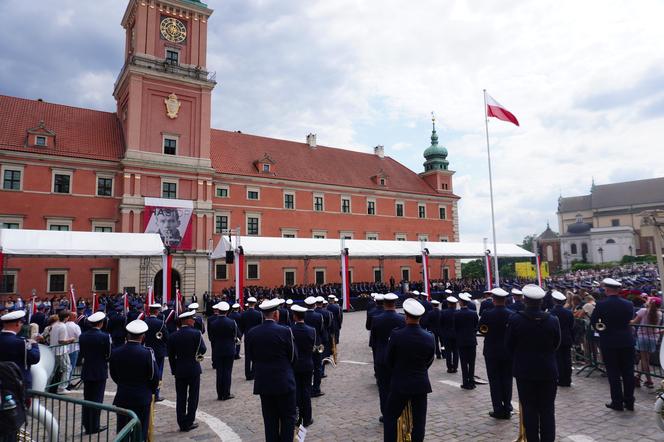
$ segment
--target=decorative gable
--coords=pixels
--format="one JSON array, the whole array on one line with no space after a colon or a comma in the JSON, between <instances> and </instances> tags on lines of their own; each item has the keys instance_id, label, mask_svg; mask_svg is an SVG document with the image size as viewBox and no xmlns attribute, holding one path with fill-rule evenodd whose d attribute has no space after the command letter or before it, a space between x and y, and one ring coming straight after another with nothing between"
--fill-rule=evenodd
<instances>
[{"instance_id":1,"label":"decorative gable","mask_svg":"<svg viewBox=\"0 0 664 442\"><path fill-rule=\"evenodd\" d=\"M372 181L377 185L381 186L382 187L387 187L388 181L388 176L381 168L378 173L375 175L371 177Z\"/></svg>"},{"instance_id":2,"label":"decorative gable","mask_svg":"<svg viewBox=\"0 0 664 442\"><path fill-rule=\"evenodd\" d=\"M261 159L254 161L254 165L259 173L269 174L274 175L275 173L275 165L276 163L266 152Z\"/></svg>"},{"instance_id":3,"label":"decorative gable","mask_svg":"<svg viewBox=\"0 0 664 442\"><path fill-rule=\"evenodd\" d=\"M26 141L26 147L55 147L55 140L56 136L55 132L47 128L43 120L40 120L38 126L31 128L27 130Z\"/></svg>"}]
</instances>

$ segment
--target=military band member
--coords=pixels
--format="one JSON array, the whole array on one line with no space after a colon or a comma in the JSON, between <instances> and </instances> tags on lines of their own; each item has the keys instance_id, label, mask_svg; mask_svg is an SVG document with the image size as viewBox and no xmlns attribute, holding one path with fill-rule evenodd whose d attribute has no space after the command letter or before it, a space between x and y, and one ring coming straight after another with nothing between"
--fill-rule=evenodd
<instances>
[{"instance_id":1,"label":"military band member","mask_svg":"<svg viewBox=\"0 0 664 442\"><path fill-rule=\"evenodd\" d=\"M523 298L523 292L517 288L512 288L510 292L512 296L513 300L513 301L509 306L510 309L516 312L521 311L524 309Z\"/></svg>"},{"instance_id":2,"label":"military band member","mask_svg":"<svg viewBox=\"0 0 664 442\"><path fill-rule=\"evenodd\" d=\"M336 344L338 344L340 336L340 331L342 327L343 319L343 311L341 307L338 303L338 298L333 295L329 295L328 298L329 301L328 310L332 312L333 316L334 324L334 335Z\"/></svg>"},{"instance_id":3,"label":"military band member","mask_svg":"<svg viewBox=\"0 0 664 442\"><path fill-rule=\"evenodd\" d=\"M606 407L619 411L626 409L632 412L634 408L634 338L630 324L634 314L632 303L623 299L618 295L623 284L611 278L607 278L602 281L607 297L596 305L591 317L591 325L594 329L599 331L600 339L600 347L610 386L611 402L606 404ZM601 322L603 326L597 326Z\"/></svg>"},{"instance_id":4,"label":"military band member","mask_svg":"<svg viewBox=\"0 0 664 442\"><path fill-rule=\"evenodd\" d=\"M252 296L247 299L248 306L246 310L242 313L240 321L240 329L245 338L245 378L248 380L253 380L254 378L253 361L247 356L246 349L246 336L251 329L261 324L263 320L263 317L261 313L255 309L256 302L257 302L256 298Z\"/></svg>"},{"instance_id":5,"label":"military band member","mask_svg":"<svg viewBox=\"0 0 664 442\"><path fill-rule=\"evenodd\" d=\"M509 293L498 287L491 290L493 301L490 309L484 311L479 321L479 331L484 337L483 355L484 355L489 383L493 411L489 412L490 416L497 419L510 419L512 410L512 358L505 346L505 335L508 322L513 312L505 307L506 299Z\"/></svg>"},{"instance_id":6,"label":"military band member","mask_svg":"<svg viewBox=\"0 0 664 442\"><path fill-rule=\"evenodd\" d=\"M446 298L447 308L440 312L439 328L444 348L444 354L446 361L447 373L456 373L458 369L459 356L454 325L454 315L457 309L458 299L451 295Z\"/></svg>"},{"instance_id":7,"label":"military band member","mask_svg":"<svg viewBox=\"0 0 664 442\"><path fill-rule=\"evenodd\" d=\"M310 297L305 298L304 302L308 309L304 317L305 324L315 329L316 333L316 348L323 344L322 340L324 323L323 316L314 310L316 301L316 298L310 296ZM313 383L311 397L318 397L325 394L321 391L322 359L322 353L317 350L313 352L313 362L314 366L313 373Z\"/></svg>"},{"instance_id":8,"label":"military band member","mask_svg":"<svg viewBox=\"0 0 664 442\"><path fill-rule=\"evenodd\" d=\"M493 308L494 305L492 295L493 297L493 290L485 290L483 294L484 298L480 304L479 310L479 314L481 317L483 313Z\"/></svg>"},{"instance_id":9,"label":"military band member","mask_svg":"<svg viewBox=\"0 0 664 442\"><path fill-rule=\"evenodd\" d=\"M127 343L113 349L109 362L110 376L117 385L117 389L113 404L118 407L132 410L137 416L141 423L142 433L142 440L146 440L147 436L150 417L150 407L153 395L156 391L158 384L157 368L153 353L150 349L141 345L148 328L147 324L141 320L135 320L126 325L127 337ZM117 419L117 433L129 422L130 417L118 414Z\"/></svg>"},{"instance_id":10,"label":"military band member","mask_svg":"<svg viewBox=\"0 0 664 442\"><path fill-rule=\"evenodd\" d=\"M506 346L513 356L513 374L516 379L519 397L522 406L523 422L525 429L526 440L548 442L555 441L555 401L558 377L555 352L560 343L560 327L556 317L542 311L541 304L546 292L539 286L529 283L522 290L525 297L525 309L512 315L509 320L505 340Z\"/></svg>"},{"instance_id":11,"label":"military band member","mask_svg":"<svg viewBox=\"0 0 664 442\"><path fill-rule=\"evenodd\" d=\"M24 321L25 315L25 310L17 310L2 315L0 318L2 325L2 329L0 333L0 361L14 362L21 371L26 388L31 388L32 384L32 378L30 370L31 366L38 363L40 359L39 347L31 341L26 342L24 338L17 336L20 330Z\"/></svg>"},{"instance_id":12,"label":"military band member","mask_svg":"<svg viewBox=\"0 0 664 442\"><path fill-rule=\"evenodd\" d=\"M167 343L169 338L169 334L165 318L160 318L159 315L161 308L160 304L156 303L149 306L149 316L144 320L148 326L148 331L146 332L144 345L152 349L154 354L158 370L157 376L160 384L163 378L164 362L167 353ZM159 402L164 399L160 396L159 387L156 392L155 402Z\"/></svg>"},{"instance_id":13,"label":"military band member","mask_svg":"<svg viewBox=\"0 0 664 442\"><path fill-rule=\"evenodd\" d=\"M573 342L573 337L574 317L572 312L564 307L566 300L566 296L560 292L556 290L551 293L554 305L550 312L554 316L558 319L561 331L561 343L556 353L556 358L559 377L558 382L558 386L565 387L570 387L572 374L571 349Z\"/></svg>"},{"instance_id":14,"label":"military band member","mask_svg":"<svg viewBox=\"0 0 664 442\"><path fill-rule=\"evenodd\" d=\"M197 311L199 307L199 303L194 302L190 304L189 304L187 308L191 311L195 312L194 313L194 325L193 323L194 328L198 330L203 334L206 332L205 325L201 316L197 315Z\"/></svg>"},{"instance_id":15,"label":"military band member","mask_svg":"<svg viewBox=\"0 0 664 442\"><path fill-rule=\"evenodd\" d=\"M126 333L126 329L125 329L127 322L126 318L123 313L123 309L122 305L117 305L109 314L107 324L108 331L112 339L113 347L119 347L125 343Z\"/></svg>"},{"instance_id":16,"label":"military band member","mask_svg":"<svg viewBox=\"0 0 664 442\"><path fill-rule=\"evenodd\" d=\"M291 310L293 321L291 328L295 344L297 348L298 357L293 367L296 385L296 402L299 413L299 419L305 427L310 426L313 422L311 402L312 380L314 367L313 358L313 353L316 340L316 332L314 328L305 324L304 317L307 309L298 305L292 305Z\"/></svg>"},{"instance_id":17,"label":"military band member","mask_svg":"<svg viewBox=\"0 0 664 442\"><path fill-rule=\"evenodd\" d=\"M208 335L210 340L212 353L212 365L216 372L216 383L217 399L223 401L235 398L231 393L231 382L235 351L236 340L238 340L239 330L235 321L228 317L230 306L227 302L221 302L214 305L213 309L221 314L208 324Z\"/></svg>"},{"instance_id":18,"label":"military band member","mask_svg":"<svg viewBox=\"0 0 664 442\"><path fill-rule=\"evenodd\" d=\"M285 326L289 326L291 323L290 312L287 305L285 300L281 299L280 302L281 303L278 310L279 310L279 324Z\"/></svg>"},{"instance_id":19,"label":"military band member","mask_svg":"<svg viewBox=\"0 0 664 442\"><path fill-rule=\"evenodd\" d=\"M474 376L475 372L476 350L477 343L476 336L478 321L478 317L476 312L467 307L473 302L469 294L464 292L459 295L461 308L454 313L454 327L462 374L462 383L461 388L470 390L476 388L476 384Z\"/></svg>"},{"instance_id":20,"label":"military band member","mask_svg":"<svg viewBox=\"0 0 664 442\"><path fill-rule=\"evenodd\" d=\"M169 363L172 373L175 377L176 391L176 411L178 425L181 431L189 431L198 427L195 419L199 398L201 367L199 360L207 350L201 332L194 327L194 311L190 310L179 315L180 328L170 336L167 344Z\"/></svg>"},{"instance_id":21,"label":"military band member","mask_svg":"<svg viewBox=\"0 0 664 442\"><path fill-rule=\"evenodd\" d=\"M241 348L240 340L243 336L241 326L241 314L239 310L240 308L240 303L234 303L231 307L231 311L228 316L230 318L235 321L235 322L238 327L239 332L238 337L239 338L236 342L234 359L236 360L240 359L240 346Z\"/></svg>"},{"instance_id":22,"label":"military band member","mask_svg":"<svg viewBox=\"0 0 664 442\"><path fill-rule=\"evenodd\" d=\"M84 384L83 396L85 400L100 403L104 403L104 394L108 373L108 362L111 356L112 344L110 335L101 330L106 316L103 312L96 312L88 317L87 321L90 326L88 330L82 333L79 339L80 356L83 360L81 378ZM106 430L106 427L100 427L100 416L101 410L90 408L84 406L82 410L82 423L86 434L94 434Z\"/></svg>"},{"instance_id":23,"label":"military band member","mask_svg":"<svg viewBox=\"0 0 664 442\"><path fill-rule=\"evenodd\" d=\"M260 307L263 313L264 321L259 325L251 329L246 337L246 352L255 364L255 377L253 393L260 395L265 434L265 441L270 442L292 442L296 417L296 384L292 364L297 360L297 353L291 330L278 324L278 299L272 299L261 302Z\"/></svg>"},{"instance_id":24,"label":"military band member","mask_svg":"<svg viewBox=\"0 0 664 442\"><path fill-rule=\"evenodd\" d=\"M325 378L325 366L322 362L322 360L331 354L331 335L332 321L333 321L331 312L330 312L324 308L325 300L322 296L315 297L316 305L315 311L322 315L323 321L323 326L321 339L324 347L324 350L321 356L321 378Z\"/></svg>"},{"instance_id":25,"label":"military band member","mask_svg":"<svg viewBox=\"0 0 664 442\"><path fill-rule=\"evenodd\" d=\"M436 300L432 300L431 304L433 308L431 312L428 313L427 318L427 329L432 333L434 337L436 356L437 360L442 358L441 351L441 343L439 325L440 327L440 302Z\"/></svg>"},{"instance_id":26,"label":"military band member","mask_svg":"<svg viewBox=\"0 0 664 442\"><path fill-rule=\"evenodd\" d=\"M394 330L391 334L387 348L386 361L392 373L389 395L385 409L384 434L384 442L395 442L397 438L397 421L409 401L412 408L412 427L411 438L412 442L420 442L424 440L427 408L427 394L432 392L431 386L428 375L428 369L433 362L435 353L433 336L419 326L419 318L425 313L425 308L416 299L407 299L403 305L405 316L405 327Z\"/></svg>"}]
</instances>

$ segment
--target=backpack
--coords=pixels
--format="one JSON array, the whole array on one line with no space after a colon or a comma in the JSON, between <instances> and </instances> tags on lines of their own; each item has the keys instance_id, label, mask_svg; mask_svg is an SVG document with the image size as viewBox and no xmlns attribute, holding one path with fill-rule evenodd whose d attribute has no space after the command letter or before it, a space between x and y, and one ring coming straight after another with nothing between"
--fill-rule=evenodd
<instances>
[{"instance_id":1,"label":"backpack","mask_svg":"<svg viewBox=\"0 0 664 442\"><path fill-rule=\"evenodd\" d=\"M10 361L0 362L0 435L8 435L15 434L26 421L25 392L25 386L22 374L17 364Z\"/></svg>"}]
</instances>

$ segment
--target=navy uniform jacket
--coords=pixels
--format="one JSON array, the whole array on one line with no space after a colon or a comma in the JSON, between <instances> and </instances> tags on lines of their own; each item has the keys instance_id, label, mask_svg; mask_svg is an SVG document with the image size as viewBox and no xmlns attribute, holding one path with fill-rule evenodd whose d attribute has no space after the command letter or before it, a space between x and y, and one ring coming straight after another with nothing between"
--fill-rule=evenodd
<instances>
[{"instance_id":1,"label":"navy uniform jacket","mask_svg":"<svg viewBox=\"0 0 664 442\"><path fill-rule=\"evenodd\" d=\"M94 327L80 334L79 341L80 351L79 358L83 358L81 377L82 381L100 381L108 379L108 361L111 355L112 346L111 339L109 334Z\"/></svg>"},{"instance_id":2,"label":"navy uniform jacket","mask_svg":"<svg viewBox=\"0 0 664 442\"><path fill-rule=\"evenodd\" d=\"M261 324L263 320L262 314L258 311L253 308L249 308L241 314L240 324L240 329L245 336L252 328Z\"/></svg>"},{"instance_id":3,"label":"navy uniform jacket","mask_svg":"<svg viewBox=\"0 0 664 442\"><path fill-rule=\"evenodd\" d=\"M551 309L550 313L558 318L559 323L561 332L561 346L571 346L573 343L573 336L574 318L572 312L561 305L556 305Z\"/></svg>"},{"instance_id":4,"label":"navy uniform jacket","mask_svg":"<svg viewBox=\"0 0 664 442\"><path fill-rule=\"evenodd\" d=\"M117 384L117 390L113 404L123 407L130 406L144 406L149 404L159 382L156 363L152 351L138 342L130 341L112 351L109 363L111 379Z\"/></svg>"},{"instance_id":5,"label":"navy uniform jacket","mask_svg":"<svg viewBox=\"0 0 664 442\"><path fill-rule=\"evenodd\" d=\"M519 300L515 300L509 307L510 309L516 312L521 311L525 309L525 306L523 302Z\"/></svg>"},{"instance_id":6,"label":"navy uniform jacket","mask_svg":"<svg viewBox=\"0 0 664 442\"><path fill-rule=\"evenodd\" d=\"M632 332L632 328L629 323L633 317L633 305L632 303L617 296L613 295L597 303L595 308L591 317L591 324L594 328L595 324L601 320L606 326L605 331L599 332L600 336L600 346L604 348L621 348L634 346L634 340Z\"/></svg>"},{"instance_id":7,"label":"navy uniform jacket","mask_svg":"<svg viewBox=\"0 0 664 442\"><path fill-rule=\"evenodd\" d=\"M196 359L196 354L204 354L207 350L204 340L200 331L193 327L187 326L181 328L170 336L168 342L168 354L169 362L172 374L177 378L186 378L200 375L202 372L200 364Z\"/></svg>"},{"instance_id":8,"label":"navy uniform jacket","mask_svg":"<svg viewBox=\"0 0 664 442\"><path fill-rule=\"evenodd\" d=\"M329 340L329 333L332 322L332 316L330 312L325 310L321 307L317 307L313 310L318 313L322 316L323 321L322 336L323 343L327 343Z\"/></svg>"},{"instance_id":9,"label":"navy uniform jacket","mask_svg":"<svg viewBox=\"0 0 664 442\"><path fill-rule=\"evenodd\" d=\"M230 319L234 320L238 327L239 333L238 337L241 337L243 333L241 327L241 313L238 311L232 311L227 315Z\"/></svg>"},{"instance_id":10,"label":"navy uniform jacket","mask_svg":"<svg viewBox=\"0 0 664 442\"><path fill-rule=\"evenodd\" d=\"M518 379L543 380L553 380L558 378L557 366L555 353L560 343L560 326L556 317L537 309L527 309L511 316L509 320L505 340L505 345L512 355L513 359L513 376Z\"/></svg>"},{"instance_id":11,"label":"navy uniform jacket","mask_svg":"<svg viewBox=\"0 0 664 442\"><path fill-rule=\"evenodd\" d=\"M115 342L120 342L124 340L126 336L126 332L125 328L126 322L124 315L118 312L110 312L107 325L109 333Z\"/></svg>"},{"instance_id":12,"label":"navy uniform jacket","mask_svg":"<svg viewBox=\"0 0 664 442\"><path fill-rule=\"evenodd\" d=\"M213 320L208 323L208 335L210 340L212 353L212 363L213 369L222 362L221 359L235 356L235 341L239 334L239 331L235 321L225 316L215 316Z\"/></svg>"},{"instance_id":13,"label":"navy uniform jacket","mask_svg":"<svg viewBox=\"0 0 664 442\"><path fill-rule=\"evenodd\" d=\"M510 356L505 346L505 337L508 321L511 316L514 312L504 306L495 306L484 312L479 321L479 327L486 325L488 330L484 337L483 355L487 358L506 359L510 359Z\"/></svg>"},{"instance_id":14,"label":"navy uniform jacket","mask_svg":"<svg viewBox=\"0 0 664 442\"><path fill-rule=\"evenodd\" d=\"M384 309L382 305L376 305L375 307L370 310L367 310L365 325L366 330L371 330L372 326L372 322L374 317L383 313Z\"/></svg>"},{"instance_id":15,"label":"navy uniform jacket","mask_svg":"<svg viewBox=\"0 0 664 442\"><path fill-rule=\"evenodd\" d=\"M454 328L458 347L471 346L477 346L476 334L478 323L478 317L475 311L471 310L468 308L462 308L454 312Z\"/></svg>"},{"instance_id":16,"label":"navy uniform jacket","mask_svg":"<svg viewBox=\"0 0 664 442\"><path fill-rule=\"evenodd\" d=\"M435 347L433 335L423 329L418 325L407 325L402 328L393 331L389 339L386 357L386 364L392 368L391 391L406 395L426 394L432 391L428 375L428 369L434 361Z\"/></svg>"},{"instance_id":17,"label":"navy uniform jacket","mask_svg":"<svg viewBox=\"0 0 664 442\"><path fill-rule=\"evenodd\" d=\"M293 366L294 372L301 373L312 372L314 367L313 364L313 350L316 340L316 333L314 328L302 323L296 323L291 326L292 333L297 350L298 357L297 360Z\"/></svg>"},{"instance_id":18,"label":"navy uniform jacket","mask_svg":"<svg viewBox=\"0 0 664 442\"><path fill-rule=\"evenodd\" d=\"M194 327L198 330L203 334L205 334L206 330L202 317L195 315L194 318Z\"/></svg>"},{"instance_id":19,"label":"navy uniform jacket","mask_svg":"<svg viewBox=\"0 0 664 442\"><path fill-rule=\"evenodd\" d=\"M304 320L305 324L315 329L316 335L316 341L315 345L319 346L322 342L323 330L323 318L321 314L313 310L309 310L305 313Z\"/></svg>"},{"instance_id":20,"label":"navy uniform jacket","mask_svg":"<svg viewBox=\"0 0 664 442\"><path fill-rule=\"evenodd\" d=\"M477 312L477 307L474 301L469 301L467 305L468 309L473 311L476 312Z\"/></svg>"},{"instance_id":21,"label":"navy uniform jacket","mask_svg":"<svg viewBox=\"0 0 664 442\"><path fill-rule=\"evenodd\" d=\"M371 333L373 341L373 347L375 352L374 357L374 363L380 365L387 365L387 354L388 342L394 329L405 327L405 317L392 310L386 310L381 314L373 318Z\"/></svg>"},{"instance_id":22,"label":"navy uniform jacket","mask_svg":"<svg viewBox=\"0 0 664 442\"><path fill-rule=\"evenodd\" d=\"M479 312L480 316L485 312L493 308L494 308L493 300L490 298L486 298L488 299L483 300L480 305Z\"/></svg>"},{"instance_id":23,"label":"navy uniform jacket","mask_svg":"<svg viewBox=\"0 0 664 442\"><path fill-rule=\"evenodd\" d=\"M253 363L255 376L253 393L263 395L280 395L295 392L295 379L292 364L297 360L297 352L290 328L279 325L272 320L268 320L253 328L246 336L246 351Z\"/></svg>"},{"instance_id":24,"label":"navy uniform jacket","mask_svg":"<svg viewBox=\"0 0 664 442\"><path fill-rule=\"evenodd\" d=\"M279 324L282 325L288 326L290 323L290 311L282 306L278 309L279 311Z\"/></svg>"},{"instance_id":25,"label":"navy uniform jacket","mask_svg":"<svg viewBox=\"0 0 664 442\"><path fill-rule=\"evenodd\" d=\"M454 324L454 320L456 309L451 308L447 308L440 311L439 320L439 326L440 336L444 339L452 339L456 337Z\"/></svg>"},{"instance_id":26,"label":"navy uniform jacket","mask_svg":"<svg viewBox=\"0 0 664 442\"><path fill-rule=\"evenodd\" d=\"M433 333L439 335L440 322L440 318L441 310L435 308L428 314L427 323L427 329Z\"/></svg>"},{"instance_id":27,"label":"navy uniform jacket","mask_svg":"<svg viewBox=\"0 0 664 442\"><path fill-rule=\"evenodd\" d=\"M221 317L222 316L215 311L215 313L214 313L207 318L207 326L208 332L209 334L209 330L212 323Z\"/></svg>"},{"instance_id":28,"label":"navy uniform jacket","mask_svg":"<svg viewBox=\"0 0 664 442\"><path fill-rule=\"evenodd\" d=\"M334 330L337 335L338 331L342 328L343 316L342 310L340 305L336 304L329 304L327 308L333 315L334 326Z\"/></svg>"},{"instance_id":29,"label":"navy uniform jacket","mask_svg":"<svg viewBox=\"0 0 664 442\"><path fill-rule=\"evenodd\" d=\"M0 334L0 361L15 362L23 374L23 378L27 388L32 387L32 378L30 370L30 366L38 363L40 359L39 345L33 344L29 350L26 350L26 343L25 339L7 331L2 331Z\"/></svg>"},{"instance_id":30,"label":"navy uniform jacket","mask_svg":"<svg viewBox=\"0 0 664 442\"><path fill-rule=\"evenodd\" d=\"M164 358L167 354L167 344L169 336L169 333L164 320L160 319L157 317L150 316L144 320L148 326L148 330L146 333L144 342L145 346L152 348L156 358ZM159 331L163 334L162 339L157 339L156 335Z\"/></svg>"},{"instance_id":31,"label":"navy uniform jacket","mask_svg":"<svg viewBox=\"0 0 664 442\"><path fill-rule=\"evenodd\" d=\"M168 329L169 333L173 333L177 330L177 326L175 312L173 308L167 308L169 309L163 311L162 313L164 318L166 322L166 328ZM171 316L171 312L173 313Z\"/></svg>"}]
</instances>

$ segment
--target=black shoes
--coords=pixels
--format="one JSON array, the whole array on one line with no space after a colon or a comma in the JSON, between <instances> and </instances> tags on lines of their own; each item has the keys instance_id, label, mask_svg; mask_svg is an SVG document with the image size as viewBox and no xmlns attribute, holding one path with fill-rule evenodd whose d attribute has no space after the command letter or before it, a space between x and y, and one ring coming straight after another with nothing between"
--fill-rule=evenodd
<instances>
[{"instance_id":1,"label":"black shoes","mask_svg":"<svg viewBox=\"0 0 664 442\"><path fill-rule=\"evenodd\" d=\"M511 415L509 414L503 413L499 413L491 411L490 413L489 411L489 416L496 419L503 420L507 420L511 418Z\"/></svg>"},{"instance_id":2,"label":"black shoes","mask_svg":"<svg viewBox=\"0 0 664 442\"><path fill-rule=\"evenodd\" d=\"M457 369L447 369L447 373L457 373Z\"/></svg>"},{"instance_id":3,"label":"black shoes","mask_svg":"<svg viewBox=\"0 0 664 442\"><path fill-rule=\"evenodd\" d=\"M624 409L622 405L616 405L612 403L606 403L605 406L610 409L612 409L616 411L623 411ZM633 407L632 408L633 410Z\"/></svg>"},{"instance_id":4,"label":"black shoes","mask_svg":"<svg viewBox=\"0 0 664 442\"><path fill-rule=\"evenodd\" d=\"M303 423L303 425L305 428L308 427L314 423L314 419L313 418L307 422Z\"/></svg>"},{"instance_id":5,"label":"black shoes","mask_svg":"<svg viewBox=\"0 0 664 442\"><path fill-rule=\"evenodd\" d=\"M624 405L624 408L629 411L634 411L634 403L627 403L627 401Z\"/></svg>"},{"instance_id":6,"label":"black shoes","mask_svg":"<svg viewBox=\"0 0 664 442\"><path fill-rule=\"evenodd\" d=\"M155 402L160 402L164 400L164 398L162 397L157 397L156 399L155 397Z\"/></svg>"},{"instance_id":7,"label":"black shoes","mask_svg":"<svg viewBox=\"0 0 664 442\"><path fill-rule=\"evenodd\" d=\"M227 396L219 398L219 400L224 401L232 399L236 396L232 395L234 394L230 394Z\"/></svg>"},{"instance_id":8,"label":"black shoes","mask_svg":"<svg viewBox=\"0 0 664 442\"><path fill-rule=\"evenodd\" d=\"M459 387L462 389L471 390L475 388L473 385L463 384Z\"/></svg>"},{"instance_id":9,"label":"black shoes","mask_svg":"<svg viewBox=\"0 0 664 442\"><path fill-rule=\"evenodd\" d=\"M188 432L194 429L198 428L199 424L195 422L192 425L186 428L182 428L181 431L186 432Z\"/></svg>"},{"instance_id":10,"label":"black shoes","mask_svg":"<svg viewBox=\"0 0 664 442\"><path fill-rule=\"evenodd\" d=\"M384 419L382 415L381 415L378 420L379 420L380 423L383 423L384 421Z\"/></svg>"},{"instance_id":11,"label":"black shoes","mask_svg":"<svg viewBox=\"0 0 664 442\"><path fill-rule=\"evenodd\" d=\"M85 431L84 434L89 435L100 433L107 430L108 427L106 426L100 426L98 429L89 431Z\"/></svg>"},{"instance_id":12,"label":"black shoes","mask_svg":"<svg viewBox=\"0 0 664 442\"><path fill-rule=\"evenodd\" d=\"M311 395L312 398L314 398L322 396L326 393L320 391L319 392L313 393Z\"/></svg>"}]
</instances>

